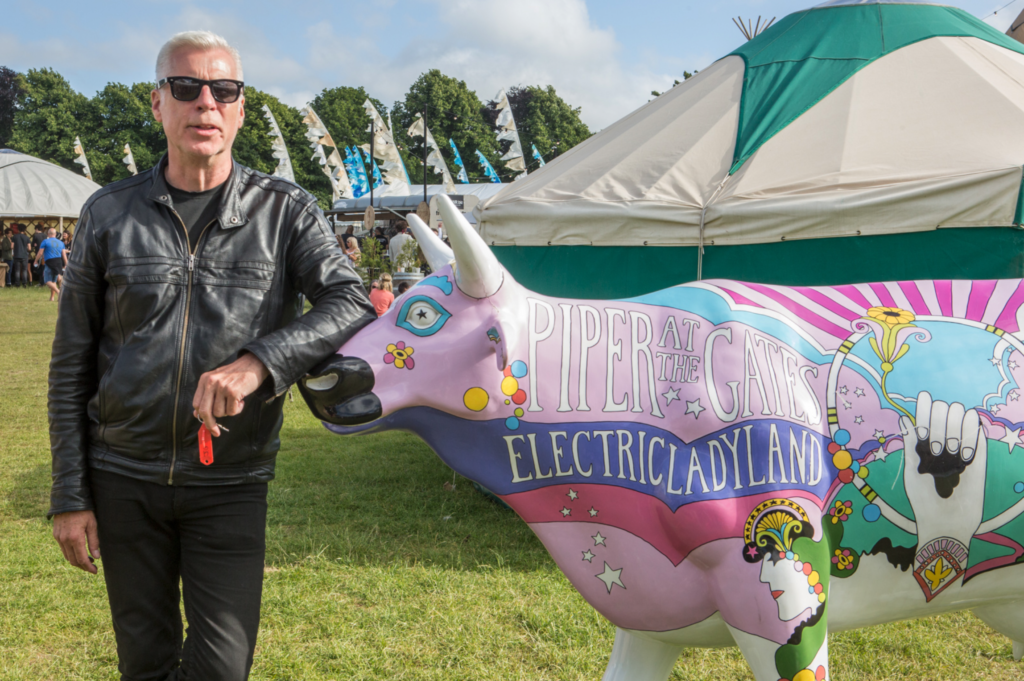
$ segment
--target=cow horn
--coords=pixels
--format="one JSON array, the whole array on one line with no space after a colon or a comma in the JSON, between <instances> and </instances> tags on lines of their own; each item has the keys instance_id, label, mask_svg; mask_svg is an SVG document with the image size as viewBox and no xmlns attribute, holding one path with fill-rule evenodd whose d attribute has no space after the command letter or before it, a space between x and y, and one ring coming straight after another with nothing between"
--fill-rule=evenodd
<instances>
[{"instance_id":1,"label":"cow horn","mask_svg":"<svg viewBox=\"0 0 1024 681\"><path fill-rule=\"evenodd\" d=\"M410 228L432 271L437 271L450 264L454 258L452 250L440 240L436 234L415 214L411 213L407 216Z\"/></svg>"},{"instance_id":2,"label":"cow horn","mask_svg":"<svg viewBox=\"0 0 1024 681\"><path fill-rule=\"evenodd\" d=\"M503 282L503 270L494 254L479 235L446 195L440 194L438 198L438 206L454 252L456 261L455 276L457 286L464 294L477 299L487 298L497 292Z\"/></svg>"}]
</instances>

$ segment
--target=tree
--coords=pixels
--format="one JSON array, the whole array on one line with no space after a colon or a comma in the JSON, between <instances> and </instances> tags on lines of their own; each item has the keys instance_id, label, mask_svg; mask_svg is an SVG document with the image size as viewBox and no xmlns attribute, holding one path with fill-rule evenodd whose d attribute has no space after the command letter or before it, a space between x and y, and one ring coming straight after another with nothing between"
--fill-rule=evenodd
<instances>
[{"instance_id":1,"label":"tree","mask_svg":"<svg viewBox=\"0 0 1024 681\"><path fill-rule=\"evenodd\" d=\"M471 181L488 182L476 159L475 151L480 150L494 165L497 160L498 143L493 129L480 115L482 104L476 93L468 88L465 82L442 74L439 70L434 69L420 75L410 88L403 101L396 103L393 112L395 135L413 183L422 183L424 178L423 153L424 137L411 138L406 132L415 120L416 115L423 112L424 105L428 105L428 126L444 157L453 176L457 173L448 139L453 139L458 147ZM440 177L432 171L427 176L427 183L439 183Z\"/></svg>"},{"instance_id":2,"label":"tree","mask_svg":"<svg viewBox=\"0 0 1024 681\"><path fill-rule=\"evenodd\" d=\"M143 171L154 166L165 152L167 144L162 125L152 117L150 96L152 85L148 83L137 83L129 87L119 83L110 83L89 102L89 114L80 136L87 154L95 181L102 185L129 177L130 173L123 161L125 143L129 144L138 170Z\"/></svg>"},{"instance_id":3,"label":"tree","mask_svg":"<svg viewBox=\"0 0 1024 681\"><path fill-rule=\"evenodd\" d=\"M672 86L673 88L678 85L692 77L698 73L697 69L692 73L684 70L683 75L683 81L675 79ZM653 89L650 94L656 97L660 96L662 93Z\"/></svg>"},{"instance_id":4,"label":"tree","mask_svg":"<svg viewBox=\"0 0 1024 681\"><path fill-rule=\"evenodd\" d=\"M553 86L544 87L534 86L508 88L507 94L522 146L528 170L535 170L540 165L532 156L532 145L536 145L537 149L545 161L549 161L590 137L592 133L579 116L581 109L572 107L557 94ZM482 114L493 127L498 114L492 101L482 110ZM505 173L514 174L496 166L497 170L504 180ZM511 143L506 143L503 153Z\"/></svg>"},{"instance_id":5,"label":"tree","mask_svg":"<svg viewBox=\"0 0 1024 681\"><path fill-rule=\"evenodd\" d=\"M73 164L74 155L74 138L86 131L90 113L89 100L83 95L73 90L67 80L51 69L29 69L22 80L23 91L19 99L10 144L11 148L52 162L80 173L81 167Z\"/></svg>"},{"instance_id":6,"label":"tree","mask_svg":"<svg viewBox=\"0 0 1024 681\"><path fill-rule=\"evenodd\" d=\"M13 130L14 120L19 100L23 93L19 75L15 71L4 66L0 66L0 148L6 147L9 143Z\"/></svg>"}]
</instances>

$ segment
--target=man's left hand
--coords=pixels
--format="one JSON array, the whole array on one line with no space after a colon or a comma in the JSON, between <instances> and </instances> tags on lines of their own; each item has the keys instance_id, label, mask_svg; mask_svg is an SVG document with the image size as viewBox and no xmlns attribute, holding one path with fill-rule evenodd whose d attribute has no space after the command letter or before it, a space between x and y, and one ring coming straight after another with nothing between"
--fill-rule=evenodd
<instances>
[{"instance_id":1,"label":"man's left hand","mask_svg":"<svg viewBox=\"0 0 1024 681\"><path fill-rule=\"evenodd\" d=\"M242 357L230 364L201 375L193 401L194 415L206 425L212 436L219 437L221 431L215 419L240 414L244 406L244 398L256 390L269 375L267 368L256 356L246 352Z\"/></svg>"}]
</instances>

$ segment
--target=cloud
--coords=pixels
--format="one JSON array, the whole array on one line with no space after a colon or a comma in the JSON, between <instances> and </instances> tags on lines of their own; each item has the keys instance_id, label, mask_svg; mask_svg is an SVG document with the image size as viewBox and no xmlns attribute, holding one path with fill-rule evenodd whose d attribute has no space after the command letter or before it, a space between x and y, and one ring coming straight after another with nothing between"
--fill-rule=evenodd
<instances>
[{"instance_id":1,"label":"cloud","mask_svg":"<svg viewBox=\"0 0 1024 681\"><path fill-rule=\"evenodd\" d=\"M612 30L594 25L583 0L519 0L513 4L484 0L433 0L439 25L434 31L422 34L391 54L383 53L378 45L394 41L380 41L366 35L338 37L329 21L320 22L308 30L311 41L321 56L313 55L310 64L323 69L323 55L343 53L349 57L342 63L334 63L335 72L365 86L375 96L385 101L401 100L415 78L432 67L466 82L485 101L502 89L516 85L552 85L569 104L582 107L581 117L594 129L601 129L648 101L651 89L666 90L683 71L680 63L652 64L650 59L641 59L630 69L622 64L623 49Z\"/></svg>"}]
</instances>

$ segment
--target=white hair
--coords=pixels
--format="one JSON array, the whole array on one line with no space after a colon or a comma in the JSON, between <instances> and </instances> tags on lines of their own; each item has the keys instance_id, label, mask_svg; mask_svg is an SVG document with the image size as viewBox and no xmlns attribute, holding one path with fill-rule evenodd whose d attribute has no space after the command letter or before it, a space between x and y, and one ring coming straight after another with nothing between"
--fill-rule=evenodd
<instances>
[{"instance_id":1,"label":"white hair","mask_svg":"<svg viewBox=\"0 0 1024 681\"><path fill-rule=\"evenodd\" d=\"M180 49L189 48L206 50L223 49L231 55L235 64L238 80L244 80L241 59L237 50L228 43L226 39L212 32L203 30L180 32L175 35L162 46L158 54L156 64L156 81L168 76L169 64L172 55Z\"/></svg>"}]
</instances>

